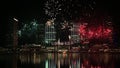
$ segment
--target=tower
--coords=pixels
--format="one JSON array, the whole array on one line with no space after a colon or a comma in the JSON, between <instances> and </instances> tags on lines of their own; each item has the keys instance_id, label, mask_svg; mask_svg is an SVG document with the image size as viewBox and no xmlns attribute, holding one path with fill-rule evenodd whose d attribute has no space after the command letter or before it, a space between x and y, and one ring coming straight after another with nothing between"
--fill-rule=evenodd
<instances>
[{"instance_id":1,"label":"tower","mask_svg":"<svg viewBox=\"0 0 120 68\"><path fill-rule=\"evenodd\" d=\"M45 25L45 43L49 44L56 40L56 35L55 37L56 34L54 24L53 20L48 20Z\"/></svg>"},{"instance_id":2,"label":"tower","mask_svg":"<svg viewBox=\"0 0 120 68\"><path fill-rule=\"evenodd\" d=\"M18 20L16 18L12 18L14 19L13 28L13 48L15 49L18 44L18 37L17 32Z\"/></svg>"}]
</instances>

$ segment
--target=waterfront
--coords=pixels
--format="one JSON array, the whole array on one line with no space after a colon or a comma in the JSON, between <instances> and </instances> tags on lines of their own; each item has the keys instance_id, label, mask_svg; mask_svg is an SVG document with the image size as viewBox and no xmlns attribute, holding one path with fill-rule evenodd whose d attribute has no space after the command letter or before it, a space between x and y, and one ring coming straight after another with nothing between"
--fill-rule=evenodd
<instances>
[{"instance_id":1,"label":"waterfront","mask_svg":"<svg viewBox=\"0 0 120 68\"><path fill-rule=\"evenodd\" d=\"M120 16L119 9L118 4L119 6L119 2L111 0L112 1L92 0L52 0L26 1L18 0L14 1L10 0L11 1L6 1L4 2L2 7L6 9L4 10L3 8L3 16L1 16L2 20L1 25L2 29L0 33L1 38L0 53L0 68L120 68L120 30L119 26L120 20L119 21Z\"/></svg>"},{"instance_id":2,"label":"waterfront","mask_svg":"<svg viewBox=\"0 0 120 68\"><path fill-rule=\"evenodd\" d=\"M120 47L116 47L115 45L109 45L99 44L95 44L93 45L89 46L91 45L75 45L77 46L73 45L75 46L71 45L70 46L66 45L60 45L52 46L54 45L49 46L41 45L31 45L33 46L27 45L16 47L14 48L13 46L4 48L1 47L0 50L0 54L9 53L19 53L17 54L22 53L65 53L63 52L68 53L120 53Z\"/></svg>"},{"instance_id":3,"label":"waterfront","mask_svg":"<svg viewBox=\"0 0 120 68\"><path fill-rule=\"evenodd\" d=\"M120 54L103 53L90 54L86 53L20 53L18 54L1 54L0 57L0 66L3 68L118 68L120 67L119 62L120 64Z\"/></svg>"}]
</instances>

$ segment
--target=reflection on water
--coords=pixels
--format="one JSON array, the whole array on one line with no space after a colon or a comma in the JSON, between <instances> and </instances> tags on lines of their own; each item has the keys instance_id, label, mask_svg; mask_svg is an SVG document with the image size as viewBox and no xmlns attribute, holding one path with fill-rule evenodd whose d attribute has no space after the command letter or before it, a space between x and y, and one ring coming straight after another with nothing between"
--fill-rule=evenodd
<instances>
[{"instance_id":1,"label":"reflection on water","mask_svg":"<svg viewBox=\"0 0 120 68\"><path fill-rule=\"evenodd\" d=\"M90 54L84 53L86 54L80 53L66 53L68 54L64 53L40 53L42 54L34 53L30 53L26 54L8 54L0 55L0 66L3 68L120 68L120 54L111 54L107 53L99 54Z\"/></svg>"}]
</instances>

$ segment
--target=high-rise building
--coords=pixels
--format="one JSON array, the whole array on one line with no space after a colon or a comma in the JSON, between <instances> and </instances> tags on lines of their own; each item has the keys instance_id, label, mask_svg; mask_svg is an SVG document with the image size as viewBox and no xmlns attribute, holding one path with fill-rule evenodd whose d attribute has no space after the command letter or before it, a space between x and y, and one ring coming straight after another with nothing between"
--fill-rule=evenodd
<instances>
[{"instance_id":1,"label":"high-rise building","mask_svg":"<svg viewBox=\"0 0 120 68\"><path fill-rule=\"evenodd\" d=\"M60 35L59 41L60 40L60 42L66 43L65 42L69 42L71 46L71 43L74 44L74 43L79 43L80 42L80 36L79 36L79 32L78 29L79 29L79 25L75 23L69 23L66 28L66 29L62 29L62 27L60 28L60 27L57 27L55 28L55 25L54 22L51 21L51 20L47 21L45 25L45 43L49 44L56 41L56 40L58 41L56 37L56 31L57 29L56 28L60 28L59 35ZM69 40L68 41L66 41L67 36ZM68 32L71 32L68 34ZM66 37L65 36L66 36ZM69 36L69 37L68 36ZM71 42L71 43L70 42Z\"/></svg>"},{"instance_id":2,"label":"high-rise building","mask_svg":"<svg viewBox=\"0 0 120 68\"><path fill-rule=\"evenodd\" d=\"M55 23L51 21L53 20L50 20L46 22L45 27L45 43L49 44L55 41L56 39L56 35L55 37L56 34L54 24Z\"/></svg>"},{"instance_id":3,"label":"high-rise building","mask_svg":"<svg viewBox=\"0 0 120 68\"><path fill-rule=\"evenodd\" d=\"M74 43L79 43L80 42L80 38L78 28L79 30L79 25L74 23L72 28L71 31L70 40Z\"/></svg>"},{"instance_id":4,"label":"high-rise building","mask_svg":"<svg viewBox=\"0 0 120 68\"><path fill-rule=\"evenodd\" d=\"M44 36L45 34L44 33L45 29L43 28L45 28L44 24L39 24L38 29L37 38L37 42L43 44L44 42Z\"/></svg>"}]
</instances>

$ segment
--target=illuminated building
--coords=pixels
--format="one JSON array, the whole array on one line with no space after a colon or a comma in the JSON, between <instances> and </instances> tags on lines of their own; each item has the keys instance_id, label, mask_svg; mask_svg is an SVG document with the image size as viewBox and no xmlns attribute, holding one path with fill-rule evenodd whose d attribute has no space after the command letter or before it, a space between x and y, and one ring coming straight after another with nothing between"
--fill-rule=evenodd
<instances>
[{"instance_id":1,"label":"illuminated building","mask_svg":"<svg viewBox=\"0 0 120 68\"><path fill-rule=\"evenodd\" d=\"M54 24L52 21L53 20L50 20L46 22L45 29L45 43L49 44L54 41L56 40L56 38L55 33L56 35Z\"/></svg>"},{"instance_id":2,"label":"illuminated building","mask_svg":"<svg viewBox=\"0 0 120 68\"><path fill-rule=\"evenodd\" d=\"M77 24L73 24L73 26L71 30L70 41L71 39L73 43L79 43L80 41L79 32L78 34L79 25Z\"/></svg>"}]
</instances>

